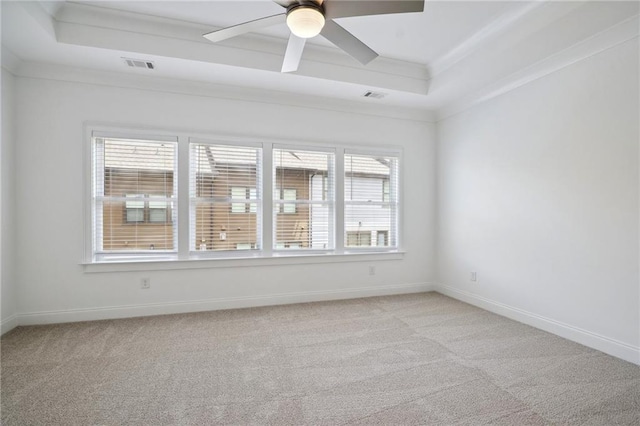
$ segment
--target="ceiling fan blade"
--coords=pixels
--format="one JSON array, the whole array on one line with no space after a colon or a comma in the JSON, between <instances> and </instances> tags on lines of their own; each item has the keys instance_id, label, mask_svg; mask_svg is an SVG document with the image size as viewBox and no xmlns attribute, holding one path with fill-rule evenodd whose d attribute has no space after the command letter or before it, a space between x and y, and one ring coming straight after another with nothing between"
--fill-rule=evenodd
<instances>
[{"instance_id":1,"label":"ceiling fan blade","mask_svg":"<svg viewBox=\"0 0 640 426\"><path fill-rule=\"evenodd\" d=\"M258 19L233 26L214 31L203 35L204 37L213 42L217 42L240 35L267 27L279 24L282 24L286 22L286 13L285 13Z\"/></svg>"},{"instance_id":2,"label":"ceiling fan blade","mask_svg":"<svg viewBox=\"0 0 640 426\"><path fill-rule=\"evenodd\" d=\"M297 71L301 58L306 41L306 39L298 37L291 33L288 43L282 67L281 72L292 72Z\"/></svg>"},{"instance_id":3,"label":"ceiling fan blade","mask_svg":"<svg viewBox=\"0 0 640 426\"><path fill-rule=\"evenodd\" d=\"M378 54L361 41L335 22L331 20L327 20L320 34L363 64L365 65L377 57Z\"/></svg>"},{"instance_id":4,"label":"ceiling fan blade","mask_svg":"<svg viewBox=\"0 0 640 426\"><path fill-rule=\"evenodd\" d=\"M272 0L276 3L281 6L285 8L289 8L287 7L295 0Z\"/></svg>"},{"instance_id":5,"label":"ceiling fan blade","mask_svg":"<svg viewBox=\"0 0 640 426\"><path fill-rule=\"evenodd\" d=\"M329 19L346 17L388 14L414 12L422 12L424 9L424 0L377 0L373 1L369 0L328 0L324 2L325 17Z\"/></svg>"}]
</instances>

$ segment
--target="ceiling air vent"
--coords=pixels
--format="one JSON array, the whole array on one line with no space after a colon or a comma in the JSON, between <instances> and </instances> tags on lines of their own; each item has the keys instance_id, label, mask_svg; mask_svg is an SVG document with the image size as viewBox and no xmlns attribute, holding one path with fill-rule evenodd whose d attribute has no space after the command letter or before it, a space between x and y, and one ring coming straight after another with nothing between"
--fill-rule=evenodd
<instances>
[{"instance_id":1,"label":"ceiling air vent","mask_svg":"<svg viewBox=\"0 0 640 426\"><path fill-rule=\"evenodd\" d=\"M370 91L368 91L363 94L363 97L369 98L380 99L384 98L386 95L385 93Z\"/></svg>"},{"instance_id":2,"label":"ceiling air vent","mask_svg":"<svg viewBox=\"0 0 640 426\"><path fill-rule=\"evenodd\" d=\"M126 63L129 67L140 68L151 69L151 70L155 69L155 66L153 62L139 59L123 58Z\"/></svg>"}]
</instances>

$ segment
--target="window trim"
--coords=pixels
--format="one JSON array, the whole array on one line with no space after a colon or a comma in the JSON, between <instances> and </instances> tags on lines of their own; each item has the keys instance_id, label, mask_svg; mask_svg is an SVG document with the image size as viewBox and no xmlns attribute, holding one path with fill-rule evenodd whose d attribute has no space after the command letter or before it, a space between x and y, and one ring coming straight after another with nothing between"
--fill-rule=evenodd
<instances>
[{"instance_id":1,"label":"window trim","mask_svg":"<svg viewBox=\"0 0 640 426\"><path fill-rule=\"evenodd\" d=\"M155 250L151 244L152 249L142 250L96 250L96 242L98 234L94 225L97 203L94 199L94 190L99 177L104 178L104 169L99 171L93 167L96 154L94 139L117 139L147 141L154 143L163 143L172 144L174 148L174 156L173 181L176 198L168 197L163 197L168 203L177 201L178 187L177 189L179 164L179 140L177 136L159 132L109 130L95 127L89 130L85 124L86 142L84 146L84 151L86 166L86 176L83 182L83 191L85 195L84 206L85 233L84 237L85 253L85 262L89 261L93 263L108 262L115 257L123 255L131 259L161 258L167 256L175 258L179 250L177 238L178 234L178 224L172 219L162 223L171 225L174 243L172 248ZM147 220L147 203L150 196L146 194L134 194L144 197L143 218L142 222L123 222L127 224L144 226L149 224ZM120 196L111 196L107 197L103 195L97 197L117 199L125 201L125 193ZM126 215L126 203L123 207ZM176 208L176 217L178 212Z\"/></svg>"},{"instance_id":2,"label":"window trim","mask_svg":"<svg viewBox=\"0 0 640 426\"><path fill-rule=\"evenodd\" d=\"M403 199L404 151L401 146L388 144L371 147L365 140L360 143L329 143L325 141L275 139L219 134L208 132L122 126L97 122L84 122L83 127L84 132L83 155L85 164L83 168L84 244L84 255L81 264L86 272L132 271L139 270L208 268L215 267L290 264L322 263L362 261L370 258L375 260L402 259L404 254L403 243L404 228L403 213ZM91 137L100 137L134 139L147 139L177 143L176 191L174 224L177 236L177 252L129 253L127 257L115 253L107 259L94 257L93 248L94 233L92 219L93 210L92 195L92 185L95 173L92 166L93 143ZM241 253L227 252L204 252L210 256L201 256L202 252L189 251L189 146L191 142L217 143L227 145L254 146L263 148L262 159L262 174L259 178L262 185L262 250L237 250ZM273 163L272 150L278 148L334 152L336 183L334 190L334 250L274 250L273 237L273 206L272 185ZM344 153L364 155L394 155L399 159L398 182L398 200L397 247L376 247L363 249L346 248L344 244Z\"/></svg>"},{"instance_id":3,"label":"window trim","mask_svg":"<svg viewBox=\"0 0 640 426\"><path fill-rule=\"evenodd\" d=\"M186 153L185 165L183 172L186 176L186 193L187 203L186 207L188 220L185 221L184 225L188 236L179 240L186 240L186 253L181 253L186 260L199 260L244 257L248 256L243 252L251 252L250 257L257 257L264 252L264 214L266 201L264 195L266 192L263 186L265 170L265 155L263 143L254 141L248 141L243 139L233 138L228 139L216 137L212 138L197 137L187 136L184 144ZM252 188L255 190L257 207L262 205L262 212L256 211L258 217L257 228L257 238L255 244L261 249L240 250L236 249L226 250L197 250L192 247L192 237L190 224L189 220L192 218L191 203L191 171L190 167L191 159L191 145L233 146L256 149L262 152L262 156L260 159L260 167L261 173L256 174L256 187L249 187L249 194ZM251 212L239 213L231 213L231 210L228 214L252 214ZM177 198L180 199L180 193Z\"/></svg>"},{"instance_id":4,"label":"window trim","mask_svg":"<svg viewBox=\"0 0 640 426\"><path fill-rule=\"evenodd\" d=\"M384 156L395 157L397 160L395 177L397 181L396 186L396 209L395 213L396 219L395 223L391 222L391 226L395 226L395 235L396 241L395 245L382 247L374 246L346 247L347 240L342 242L346 253L351 253L389 251L402 251L404 223L403 219L403 180L404 166L403 149L398 149L397 151L372 149L368 150L345 148L342 159L347 155L362 156L370 157L374 155L384 157ZM342 207L343 217L344 218L346 203L346 197L342 196L345 203ZM391 174L388 179L390 191L389 195L391 196ZM383 201L378 204L393 204L390 199L388 202ZM390 243L391 232L387 236L387 243ZM342 170L343 176L345 176L345 170ZM342 224L346 223L343 219Z\"/></svg>"},{"instance_id":5,"label":"window trim","mask_svg":"<svg viewBox=\"0 0 640 426\"><path fill-rule=\"evenodd\" d=\"M329 216L329 228L334 228L329 230L328 241L329 248L323 249L313 249L300 247L300 250L290 247L291 242L295 244L294 240L284 242L285 248L277 247L277 222L274 222L275 226L272 223L271 235L273 240L271 248L272 252L277 254L286 253L316 253L320 254L331 253L342 253L342 247L337 244L337 236L336 231L338 224L338 218L337 201L334 195L334 200L328 199L315 200L298 198L296 188L296 200L284 200L284 190L289 188L281 187L276 199L275 193L278 189L273 187L270 198L273 203L279 206L278 211L272 210L272 219L277 221L277 215L281 215L298 214L298 205L304 205L311 206L315 204L326 205L332 210ZM338 153L343 149L336 145L322 146L303 144L299 146L275 143L270 146L269 150L271 157L271 165L274 166L273 155L273 151L277 150L284 151L305 151L326 154L332 156L333 164L328 164L328 176L333 173L334 186L337 186L337 170ZM276 169L273 169L270 174L272 186L277 182ZM295 205L295 211L290 213L283 210L286 204Z\"/></svg>"}]
</instances>

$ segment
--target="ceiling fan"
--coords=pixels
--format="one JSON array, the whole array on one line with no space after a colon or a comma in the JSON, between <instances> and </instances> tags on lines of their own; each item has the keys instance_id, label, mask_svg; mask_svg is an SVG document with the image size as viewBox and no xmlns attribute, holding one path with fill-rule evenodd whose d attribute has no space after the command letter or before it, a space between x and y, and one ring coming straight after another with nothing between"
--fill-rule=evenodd
<instances>
[{"instance_id":1,"label":"ceiling fan","mask_svg":"<svg viewBox=\"0 0 640 426\"><path fill-rule=\"evenodd\" d=\"M337 18L411 12L422 12L424 8L424 0L273 0L287 11L284 13L270 16L214 31L203 35L207 39L213 42L218 42L236 36L274 25L286 23L291 31L287 46L281 71L286 72L296 71L300 62L306 40L320 34L324 37L360 62L365 65L379 55L333 20Z\"/></svg>"}]
</instances>

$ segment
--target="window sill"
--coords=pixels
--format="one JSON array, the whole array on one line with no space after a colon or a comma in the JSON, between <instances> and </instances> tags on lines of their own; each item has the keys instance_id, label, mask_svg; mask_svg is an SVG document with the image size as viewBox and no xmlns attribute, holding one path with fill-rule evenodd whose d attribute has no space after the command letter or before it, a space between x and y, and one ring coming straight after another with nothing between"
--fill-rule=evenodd
<instances>
[{"instance_id":1,"label":"window sill","mask_svg":"<svg viewBox=\"0 0 640 426\"><path fill-rule=\"evenodd\" d=\"M270 257L245 257L198 259L156 259L105 261L81 264L85 273L131 272L142 271L153 271L222 268L293 265L375 261L400 260L404 258L405 251L395 251L373 252L333 253L285 254L275 254Z\"/></svg>"}]
</instances>

